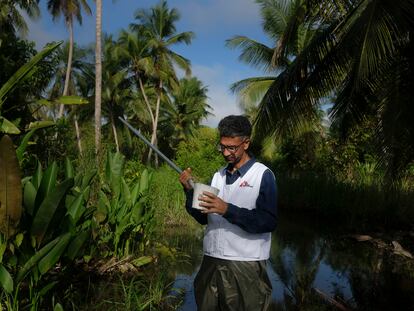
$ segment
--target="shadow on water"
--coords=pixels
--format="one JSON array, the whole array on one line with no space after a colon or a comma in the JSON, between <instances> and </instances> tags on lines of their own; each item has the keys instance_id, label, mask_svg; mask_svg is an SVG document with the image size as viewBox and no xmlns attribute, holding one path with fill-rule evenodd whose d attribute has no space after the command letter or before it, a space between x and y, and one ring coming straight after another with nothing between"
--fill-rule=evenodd
<instances>
[{"instance_id":1,"label":"shadow on water","mask_svg":"<svg viewBox=\"0 0 414 311\"><path fill-rule=\"evenodd\" d=\"M339 228L305 215L289 214L284 213L280 215L277 230L273 233L271 255L268 265L268 271L273 286L271 310L319 310L358 310L365 311L414 310L414 263L403 264L392 254L369 243L356 241L343 234ZM178 229L168 234L171 246L177 247L189 257L183 264L175 266L175 277L174 288L185 290L184 302L178 310L185 311L192 311L196 310L193 292L193 280L201 261L202 255L202 230L195 234L182 229Z\"/></svg>"}]
</instances>

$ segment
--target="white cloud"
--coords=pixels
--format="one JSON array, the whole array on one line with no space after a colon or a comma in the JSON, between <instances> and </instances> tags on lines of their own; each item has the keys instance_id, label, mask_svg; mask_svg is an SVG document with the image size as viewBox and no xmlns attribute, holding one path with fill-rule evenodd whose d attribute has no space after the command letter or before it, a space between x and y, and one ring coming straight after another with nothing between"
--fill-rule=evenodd
<instances>
[{"instance_id":1,"label":"white cloud","mask_svg":"<svg viewBox=\"0 0 414 311\"><path fill-rule=\"evenodd\" d=\"M213 127L216 127L219 121L224 117L231 114L240 114L242 113L236 102L236 98L229 90L230 81L228 79L228 73L226 72L226 68L221 65L216 64L211 67L196 64L192 66L193 75L202 81L204 85L208 87L208 103L213 109L214 115L209 117L203 124Z\"/></svg>"}]
</instances>

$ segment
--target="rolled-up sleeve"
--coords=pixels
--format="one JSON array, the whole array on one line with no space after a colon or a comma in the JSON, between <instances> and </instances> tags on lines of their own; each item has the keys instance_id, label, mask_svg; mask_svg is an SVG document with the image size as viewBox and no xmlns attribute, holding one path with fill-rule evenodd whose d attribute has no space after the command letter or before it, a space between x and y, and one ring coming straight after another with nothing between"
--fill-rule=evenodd
<instances>
[{"instance_id":1,"label":"rolled-up sleeve","mask_svg":"<svg viewBox=\"0 0 414 311\"><path fill-rule=\"evenodd\" d=\"M226 219L231 223L240 227L244 230L250 233L260 233L271 232L275 230L277 222L277 189L275 177L270 170L266 170L263 175L262 178L258 197L256 201L256 208L251 210L241 207L229 203L227 211L223 216Z\"/></svg>"}]
</instances>

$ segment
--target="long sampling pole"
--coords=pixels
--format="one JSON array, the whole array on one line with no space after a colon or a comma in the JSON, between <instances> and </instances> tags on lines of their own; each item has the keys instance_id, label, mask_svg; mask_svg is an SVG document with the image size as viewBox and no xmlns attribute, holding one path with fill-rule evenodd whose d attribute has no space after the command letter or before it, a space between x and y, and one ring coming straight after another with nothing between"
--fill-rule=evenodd
<instances>
[{"instance_id":1,"label":"long sampling pole","mask_svg":"<svg viewBox=\"0 0 414 311\"><path fill-rule=\"evenodd\" d=\"M164 160L165 160L168 165L180 174L184 171L179 167L172 161L166 156L156 147L152 144L136 129L125 120L119 116L119 120L122 122L135 134L149 147L155 152ZM194 181L191 179L188 181L190 185L194 188Z\"/></svg>"}]
</instances>

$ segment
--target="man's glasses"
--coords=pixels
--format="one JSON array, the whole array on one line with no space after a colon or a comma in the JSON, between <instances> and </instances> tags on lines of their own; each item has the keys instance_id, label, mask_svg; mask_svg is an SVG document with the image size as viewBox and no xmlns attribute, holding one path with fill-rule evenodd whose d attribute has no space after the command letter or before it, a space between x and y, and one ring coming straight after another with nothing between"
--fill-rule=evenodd
<instances>
[{"instance_id":1,"label":"man's glasses","mask_svg":"<svg viewBox=\"0 0 414 311\"><path fill-rule=\"evenodd\" d=\"M243 140L239 145L233 146L229 146L221 144L219 144L217 145L217 149L219 152L223 152L227 149L230 153L235 153L246 140Z\"/></svg>"}]
</instances>

